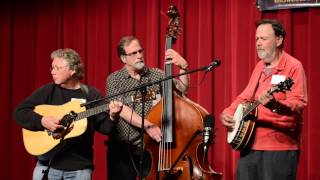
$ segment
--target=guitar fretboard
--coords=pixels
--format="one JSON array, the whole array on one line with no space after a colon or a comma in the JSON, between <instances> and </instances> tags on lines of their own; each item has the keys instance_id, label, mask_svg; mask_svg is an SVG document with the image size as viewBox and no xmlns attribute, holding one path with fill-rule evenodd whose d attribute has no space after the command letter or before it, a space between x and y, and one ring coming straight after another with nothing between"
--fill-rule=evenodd
<instances>
[{"instance_id":1,"label":"guitar fretboard","mask_svg":"<svg viewBox=\"0 0 320 180\"><path fill-rule=\"evenodd\" d=\"M259 104L260 106L260 102L259 101L255 101L255 102L249 105L245 110L243 114L243 117L245 117L251 113Z\"/></svg>"},{"instance_id":2,"label":"guitar fretboard","mask_svg":"<svg viewBox=\"0 0 320 180\"><path fill-rule=\"evenodd\" d=\"M88 109L85 111L78 113L77 114L76 118L73 120L75 121L83 119L94 115L105 111L109 110L108 103L106 103L93 108ZM137 97L130 96L128 97L124 98L121 100L127 103L138 102L140 102L142 98L143 97L137 96ZM152 91L148 91L145 98L146 101L152 100L156 98L156 92Z\"/></svg>"},{"instance_id":3,"label":"guitar fretboard","mask_svg":"<svg viewBox=\"0 0 320 180\"><path fill-rule=\"evenodd\" d=\"M96 107L88 109L88 110L78 113L76 118L75 121L83 119L94 115L100 113L109 109L108 106L108 104L102 104L104 105L100 105Z\"/></svg>"},{"instance_id":4,"label":"guitar fretboard","mask_svg":"<svg viewBox=\"0 0 320 180\"><path fill-rule=\"evenodd\" d=\"M290 78L289 78L283 82L281 82L277 85L273 87L272 87L268 90L268 94L270 94L270 95L274 93L275 92L286 90L289 90L291 87L293 83L292 79ZM261 102L257 100L255 102L249 105L248 106L245 110L243 114L243 117L245 117L251 113L257 106L261 104Z\"/></svg>"}]
</instances>

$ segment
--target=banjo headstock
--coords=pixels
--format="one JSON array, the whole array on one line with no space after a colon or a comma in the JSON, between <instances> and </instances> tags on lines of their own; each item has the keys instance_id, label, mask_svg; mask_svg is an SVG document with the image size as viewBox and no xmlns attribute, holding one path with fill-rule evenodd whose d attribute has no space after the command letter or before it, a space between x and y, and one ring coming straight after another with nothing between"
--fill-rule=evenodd
<instances>
[{"instance_id":1,"label":"banjo headstock","mask_svg":"<svg viewBox=\"0 0 320 180\"><path fill-rule=\"evenodd\" d=\"M275 86L274 86L271 88L269 93L271 94L275 92L278 92L289 91L294 83L292 79L290 77L288 78L284 81L281 82Z\"/></svg>"}]
</instances>

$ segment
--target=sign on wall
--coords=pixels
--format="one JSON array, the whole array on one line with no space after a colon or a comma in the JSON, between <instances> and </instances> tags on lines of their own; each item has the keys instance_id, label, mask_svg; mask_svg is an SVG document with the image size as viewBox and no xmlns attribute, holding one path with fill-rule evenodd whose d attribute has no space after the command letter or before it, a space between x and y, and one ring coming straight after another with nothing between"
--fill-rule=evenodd
<instances>
[{"instance_id":1,"label":"sign on wall","mask_svg":"<svg viewBox=\"0 0 320 180\"><path fill-rule=\"evenodd\" d=\"M320 0L257 0L256 2L257 8L258 8L263 11L264 10L269 10L286 9L296 8L315 7L320 7Z\"/></svg>"}]
</instances>

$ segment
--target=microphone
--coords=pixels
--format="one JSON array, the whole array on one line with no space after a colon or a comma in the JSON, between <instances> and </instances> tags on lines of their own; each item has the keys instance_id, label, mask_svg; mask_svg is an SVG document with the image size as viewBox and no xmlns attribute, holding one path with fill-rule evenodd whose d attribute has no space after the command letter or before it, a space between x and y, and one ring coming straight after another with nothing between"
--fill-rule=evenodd
<instances>
[{"instance_id":1,"label":"microphone","mask_svg":"<svg viewBox=\"0 0 320 180\"><path fill-rule=\"evenodd\" d=\"M204 123L203 136L203 140L204 152L206 152L208 148L208 147L212 142L213 131L214 117L211 115L206 115L204 118Z\"/></svg>"},{"instance_id":2,"label":"microphone","mask_svg":"<svg viewBox=\"0 0 320 180\"><path fill-rule=\"evenodd\" d=\"M221 63L221 61L217 59L212 62L207 66L206 66L204 70L207 71L205 72L211 71L215 68L219 66Z\"/></svg>"}]
</instances>

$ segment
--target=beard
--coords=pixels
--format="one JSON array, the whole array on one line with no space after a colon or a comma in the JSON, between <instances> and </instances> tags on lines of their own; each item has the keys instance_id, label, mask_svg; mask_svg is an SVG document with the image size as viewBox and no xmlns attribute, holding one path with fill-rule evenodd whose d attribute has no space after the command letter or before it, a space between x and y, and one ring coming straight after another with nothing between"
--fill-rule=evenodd
<instances>
[{"instance_id":1,"label":"beard","mask_svg":"<svg viewBox=\"0 0 320 180\"><path fill-rule=\"evenodd\" d=\"M259 58L261 59L265 59L267 56L267 52L263 49L258 49L257 52Z\"/></svg>"},{"instance_id":2,"label":"beard","mask_svg":"<svg viewBox=\"0 0 320 180\"><path fill-rule=\"evenodd\" d=\"M257 49L257 53L259 58L263 60L265 63L269 63L274 59L276 50L277 49L273 48L268 52L264 49Z\"/></svg>"},{"instance_id":3,"label":"beard","mask_svg":"<svg viewBox=\"0 0 320 180\"><path fill-rule=\"evenodd\" d=\"M145 65L144 61L142 61L135 63L134 66L137 70L142 70L145 66Z\"/></svg>"}]
</instances>

